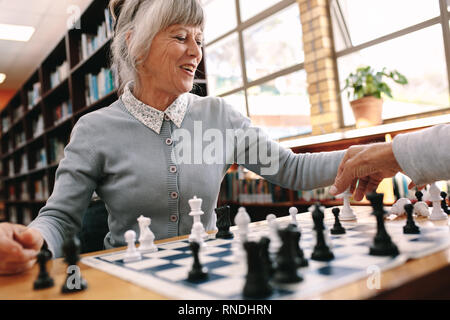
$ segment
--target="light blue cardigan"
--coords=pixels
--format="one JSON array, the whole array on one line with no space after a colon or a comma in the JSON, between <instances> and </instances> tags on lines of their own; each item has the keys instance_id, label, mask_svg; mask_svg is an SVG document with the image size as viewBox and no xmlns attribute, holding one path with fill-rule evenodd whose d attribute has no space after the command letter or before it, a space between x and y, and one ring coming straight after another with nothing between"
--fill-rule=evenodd
<instances>
[{"instance_id":1,"label":"light blue cardigan","mask_svg":"<svg viewBox=\"0 0 450 320\"><path fill-rule=\"evenodd\" d=\"M57 170L53 193L30 226L40 231L54 257L60 257L62 253L61 247L65 235L80 230L83 212L87 209L94 190L105 203L109 214L108 222L110 231L104 241L105 249L126 245L123 235L129 229L139 232L137 217L143 215L151 218L151 228L157 240L190 233L193 218L189 215L190 209L188 201L195 195L203 199L202 208L204 215L200 218L208 231L213 228L211 216L216 205L221 183L230 164L230 159L225 159L225 152L222 160L212 164L198 164L176 163L172 155L181 139L168 143L166 138L173 138L176 132L181 129L194 135L194 128L200 125L203 133L210 129L224 133L231 130L256 130L259 135L259 143L265 143L278 153L279 168L275 174L267 175L261 174L262 163L245 163L244 158L236 155L233 159L272 182L293 190L306 190L333 184L344 151L308 154L295 154L289 149L284 149L277 143L268 139L262 131L253 127L249 120L220 98L198 96L187 93L188 107L180 129L169 119L163 122L160 134L154 132L130 114L120 99L109 106L90 113L80 118L73 129L70 141L64 151L64 156ZM244 141L235 139L232 148L239 149ZM211 142L203 141L203 148ZM243 153L248 153L248 146Z\"/></svg>"}]
</instances>

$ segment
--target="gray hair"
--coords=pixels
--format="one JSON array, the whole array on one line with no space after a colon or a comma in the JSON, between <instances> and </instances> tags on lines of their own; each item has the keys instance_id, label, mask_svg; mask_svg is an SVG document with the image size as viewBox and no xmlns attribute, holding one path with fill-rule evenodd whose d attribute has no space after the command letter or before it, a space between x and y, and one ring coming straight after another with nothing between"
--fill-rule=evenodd
<instances>
[{"instance_id":1,"label":"gray hair","mask_svg":"<svg viewBox=\"0 0 450 320\"><path fill-rule=\"evenodd\" d=\"M125 84L130 81L138 81L137 72L137 66L145 60L148 54L153 39L158 32L174 24L184 24L204 28L204 14L199 0L111 0L109 4L109 8L115 22L115 30L113 39L111 45L111 66L119 86L119 96L123 91Z\"/></svg>"}]
</instances>

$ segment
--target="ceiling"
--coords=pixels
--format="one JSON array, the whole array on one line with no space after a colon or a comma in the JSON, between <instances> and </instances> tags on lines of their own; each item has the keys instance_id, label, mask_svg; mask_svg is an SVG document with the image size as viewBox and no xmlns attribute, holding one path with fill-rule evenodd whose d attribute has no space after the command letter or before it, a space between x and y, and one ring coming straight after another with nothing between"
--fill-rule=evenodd
<instances>
[{"instance_id":1,"label":"ceiling","mask_svg":"<svg viewBox=\"0 0 450 320\"><path fill-rule=\"evenodd\" d=\"M0 73L5 73L7 77L4 83L0 84L0 90L18 90L44 60L62 38L67 31L67 25L76 10L82 13L93 0L0 0L0 23L20 25L33 26L36 30L29 42L23 42L0 40Z\"/></svg>"}]
</instances>

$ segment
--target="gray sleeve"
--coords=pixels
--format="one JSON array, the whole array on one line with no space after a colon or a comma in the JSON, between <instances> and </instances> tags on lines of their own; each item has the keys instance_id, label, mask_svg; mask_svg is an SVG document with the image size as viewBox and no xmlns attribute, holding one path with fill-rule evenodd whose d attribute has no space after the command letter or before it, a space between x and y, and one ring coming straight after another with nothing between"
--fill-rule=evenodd
<instances>
[{"instance_id":1,"label":"gray sleeve","mask_svg":"<svg viewBox=\"0 0 450 320\"><path fill-rule=\"evenodd\" d=\"M285 188L296 190L308 190L331 185L335 179L339 165L346 151L295 154L292 150L283 147L275 141L271 140L265 132L259 128L251 125L251 120L229 106L229 116L230 124L235 133L235 162L243 166L270 181Z\"/></svg>"},{"instance_id":2,"label":"gray sleeve","mask_svg":"<svg viewBox=\"0 0 450 320\"><path fill-rule=\"evenodd\" d=\"M64 236L71 232L78 232L81 227L82 216L88 205L92 195L96 187L96 182L99 175L99 168L93 148L90 145L93 136L89 132L90 127L83 118L80 118L72 130L70 141L64 150L64 157L60 162L56 172L55 183L53 191L46 204L40 211L38 216L29 226L40 231L47 243L50 250L55 258L62 256L62 251L61 246L64 240Z\"/></svg>"},{"instance_id":3,"label":"gray sleeve","mask_svg":"<svg viewBox=\"0 0 450 320\"><path fill-rule=\"evenodd\" d=\"M416 185L422 185L437 181L450 179L450 144L448 143L450 136L450 124L443 124L415 132L397 135L393 141L393 150L395 158L406 175L409 176Z\"/></svg>"}]
</instances>

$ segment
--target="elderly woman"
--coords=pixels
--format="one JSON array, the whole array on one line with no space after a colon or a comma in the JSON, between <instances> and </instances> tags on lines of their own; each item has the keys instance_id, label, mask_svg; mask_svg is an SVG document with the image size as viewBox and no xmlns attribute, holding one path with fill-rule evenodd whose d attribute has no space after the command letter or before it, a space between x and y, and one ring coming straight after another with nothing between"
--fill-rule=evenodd
<instances>
[{"instance_id":1,"label":"elderly woman","mask_svg":"<svg viewBox=\"0 0 450 320\"><path fill-rule=\"evenodd\" d=\"M28 227L5 223L0 226L0 273L16 273L30 268L34 262L36 254L45 241L54 258L62 255L61 246L65 235L80 229L83 214L95 190L105 203L109 216L109 232L104 241L105 249L125 245L124 234L129 228L138 231L137 218L142 215L152 218L151 227L157 240L190 233L192 223L189 200L195 196L202 198L202 221L208 231L214 227L212 216L218 198L221 182L231 164L236 162L261 175L272 182L293 189L310 189L328 185L333 182L344 152L309 154L295 154L272 141L259 129L251 126L250 120L242 115L220 98L198 96L191 94L196 69L202 58L202 35L204 20L202 8L197 0L112 0L109 6L116 19L115 34L112 44L112 63L120 82L120 98L111 105L81 117L73 129L70 141L65 150L65 156L58 166L53 192L38 216Z\"/></svg>"}]
</instances>

